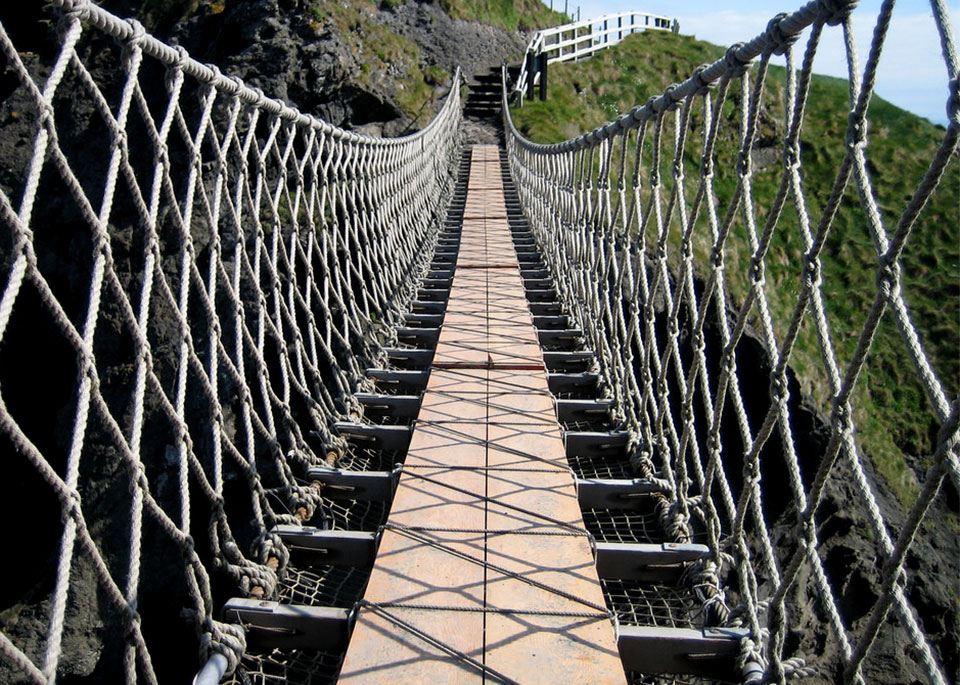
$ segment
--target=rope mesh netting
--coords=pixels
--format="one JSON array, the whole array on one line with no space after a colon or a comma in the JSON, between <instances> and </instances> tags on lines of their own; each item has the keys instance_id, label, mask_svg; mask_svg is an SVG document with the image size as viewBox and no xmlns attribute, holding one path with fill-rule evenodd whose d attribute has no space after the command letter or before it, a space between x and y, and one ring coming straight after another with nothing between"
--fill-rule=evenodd
<instances>
[{"instance_id":1,"label":"rope mesh netting","mask_svg":"<svg viewBox=\"0 0 960 685\"><path fill-rule=\"evenodd\" d=\"M668 541L706 543L711 552L691 576L704 624L747 627L751 636L741 644L741 661L761 664L768 682L806 676L862 682L880 633L899 632L904 650L891 658L912 661L929 682L949 682L943 659L954 659L955 645L922 624L907 589L931 567L923 557L904 563L925 535L929 509L945 478L959 485L957 401L942 381L908 308L901 268L925 206L938 189L949 162L955 165L960 127L956 47L944 3L932 2L932 32L943 45L948 122L922 176L899 206L893 224L878 206L871 174L879 173L869 164L868 112L895 2L882 4L866 63L861 70L851 17L856 2L819 0L772 19L765 34L730 48L722 60L694 69L692 77L594 131L558 144L537 144L525 138L514 125L504 92L504 116L510 167L530 226L563 302L597 358L619 424L630 432L629 456L638 473L665 483L665 494L649 514L631 514L638 524L600 525L610 512L585 512L588 528L637 529L637 540L648 537L646 518L659 519ZM857 420L872 413L855 392L876 347L877 328L891 323L921 386L935 445L922 463L918 495L898 520L891 520L857 432ZM822 34L841 31L849 75L849 119L840 126L841 152L828 172L834 180L830 195L813 203L807 194L801 134L828 135L823 131L803 131ZM855 222L875 257L867 283L870 305L842 355L824 291L823 251L834 233L840 204L856 212ZM826 497L841 485L851 494L841 507L862 517L862 558L849 561L876 567L878 592L842 602L821 539ZM800 438L797 385L792 368L801 335L812 341L814 361L828 391L818 442ZM771 168L773 193L762 196L755 187L759 129L777 116L780 135L773 144L783 166ZM786 230L803 247L789 282L767 282L765 272L777 256L770 246ZM765 107L773 56L785 56L783 110ZM721 159L727 163L736 188L721 198L715 185ZM812 614L819 618L825 641L802 643ZM793 45L807 27L810 32L799 63ZM770 300L790 294L786 309L773 310ZM746 247L747 257L733 255L735 242ZM755 388L766 396L759 412Z\"/></svg>"},{"instance_id":2,"label":"rope mesh netting","mask_svg":"<svg viewBox=\"0 0 960 685\"><path fill-rule=\"evenodd\" d=\"M7 136L18 136L0 182L2 297L0 301L0 434L10 470L4 480L5 513L37 511L12 540L23 556L10 581L0 640L0 680L48 682L58 676L81 674L84 649L129 682L162 680L176 664L188 671L217 651L234 666L245 648L242 628L217 621L220 604L231 595L275 598L289 554L271 528L281 523L336 527L360 516L376 529L384 513L333 506L305 476L305 468L349 456L350 447L332 428L336 420L363 420L355 392L373 389L363 370L388 364L382 348L396 343L395 329L426 271L455 181L460 139L459 73L439 114L426 129L399 139L376 139L338 129L275 100L149 36L137 22L121 20L85 0L53 0L49 13L50 55L24 50L0 24ZM347 573L337 585L364 585L366 578ZM283 590L297 594L298 579Z\"/></svg>"}]
</instances>

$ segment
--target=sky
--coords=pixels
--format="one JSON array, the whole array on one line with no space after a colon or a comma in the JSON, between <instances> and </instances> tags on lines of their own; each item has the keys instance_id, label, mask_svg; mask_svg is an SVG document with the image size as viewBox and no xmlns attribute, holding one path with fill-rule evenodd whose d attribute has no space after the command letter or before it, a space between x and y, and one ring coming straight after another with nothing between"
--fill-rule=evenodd
<instances>
[{"instance_id":1,"label":"sky","mask_svg":"<svg viewBox=\"0 0 960 685\"><path fill-rule=\"evenodd\" d=\"M876 93L896 105L941 124L946 124L947 73L941 50L940 38L933 20L929 2L922 0L900 0L895 7L878 72ZM563 10L562 3L567 1L570 14L575 17L578 6L583 19L618 12L637 10L678 18L681 33L722 46L751 39L764 31L770 19L779 12L792 12L804 4L804 0L784 0L778 3L758 0L553 0L555 9ZM847 68L840 27L826 27L814 66L814 72L846 78ZM862 73L881 0L862 0L852 15ZM960 42L960 3L947 1L955 38ZM801 35L794 49L797 61L802 60L802 51L810 30Z\"/></svg>"}]
</instances>

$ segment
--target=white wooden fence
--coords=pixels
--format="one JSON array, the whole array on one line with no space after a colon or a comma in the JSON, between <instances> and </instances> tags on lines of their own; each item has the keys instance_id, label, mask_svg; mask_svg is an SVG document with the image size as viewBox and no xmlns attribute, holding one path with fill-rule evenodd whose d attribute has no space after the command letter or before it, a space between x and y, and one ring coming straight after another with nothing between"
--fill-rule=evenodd
<instances>
[{"instance_id":1,"label":"white wooden fence","mask_svg":"<svg viewBox=\"0 0 960 685\"><path fill-rule=\"evenodd\" d=\"M573 61L589 57L599 51L615 45L628 35L645 30L678 31L679 25L676 19L640 11L628 11L570 23L542 30L535 33L528 45L525 58L515 88L519 93L521 105L525 95L532 94L534 87L539 84L544 75L546 65L558 62Z\"/></svg>"}]
</instances>

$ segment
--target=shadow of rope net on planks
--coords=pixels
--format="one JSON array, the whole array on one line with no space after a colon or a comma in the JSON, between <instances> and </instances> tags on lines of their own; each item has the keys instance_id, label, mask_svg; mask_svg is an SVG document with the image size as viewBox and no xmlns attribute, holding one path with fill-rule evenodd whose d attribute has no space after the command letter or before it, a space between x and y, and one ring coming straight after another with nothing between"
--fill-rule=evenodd
<instances>
[{"instance_id":1,"label":"shadow of rope net on planks","mask_svg":"<svg viewBox=\"0 0 960 685\"><path fill-rule=\"evenodd\" d=\"M956 45L944 3L931 2L930 37L942 46L947 121L906 197L881 207L871 175L907 172L872 166L868 130L877 71L895 3L884 3L877 16L867 61L860 65L851 16L857 2L823 1L772 18L765 33L694 70L691 78L587 134L556 144L535 144L517 130L503 91L507 150L520 201L562 299L597 356L621 425L630 432L632 463L639 475L664 482L658 513L669 542L705 542L712 552L690 578L708 625L747 627L740 660L753 674L747 681L860 682L950 682L957 670L955 573L926 556L934 543L956 569L956 503L930 511L941 488L960 489L955 352L932 356L911 313L903 271L914 239L949 229L923 213L935 196L956 193L957 140L960 133ZM887 344L897 345L931 428L930 449L911 467L918 472L916 490L903 503L891 502L871 463L858 422L879 431L866 390L865 369ZM840 111L838 156L829 161L830 192L813 198L808 174L822 173L822 164L804 166L805 136L829 135L828 131L804 130L820 41L826 32L840 32L849 74L848 112ZM852 278L823 266L839 235L862 237L871 257L857 284L866 295L855 327L841 319L825 286ZM816 380L822 419L802 405L794 364ZM947 598L939 610L929 611L926 589L935 584ZM780 269L784 242L793 240L796 258ZM857 546L842 550L835 544L840 525ZM765 147L781 165L760 164ZM793 46L806 28L810 32L802 51ZM785 56L786 70L771 67L775 55ZM956 297L956 282L937 297ZM956 200L947 221L957 223ZM779 92L778 107L767 104Z\"/></svg>"},{"instance_id":2,"label":"shadow of rope net on planks","mask_svg":"<svg viewBox=\"0 0 960 685\"><path fill-rule=\"evenodd\" d=\"M429 126L406 138L378 139L340 130L230 78L84 0L56 0L47 11L51 25L43 51L18 45L0 24L4 68L5 156L0 193L2 284L0 304L0 439L6 456L2 498L20 560L5 578L10 592L0 633L0 681L48 682L73 676L152 682L180 680L217 652L234 668L245 648L242 627L218 621L219 608L228 596L276 597L289 553L271 529L282 523L335 527L355 514L338 512L304 476L307 467L327 464L353 450L333 430L334 422L362 416L354 393L369 388L363 370L386 365L384 347L396 344L396 328L425 271L455 183L460 137L459 73L442 108ZM366 584L345 576L336 587Z\"/></svg>"}]
</instances>

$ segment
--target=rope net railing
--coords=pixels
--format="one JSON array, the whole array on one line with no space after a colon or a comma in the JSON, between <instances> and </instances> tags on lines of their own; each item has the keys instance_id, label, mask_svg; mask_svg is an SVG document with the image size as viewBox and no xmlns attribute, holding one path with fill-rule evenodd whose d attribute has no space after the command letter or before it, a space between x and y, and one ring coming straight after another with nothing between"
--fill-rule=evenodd
<instances>
[{"instance_id":1,"label":"rope net railing","mask_svg":"<svg viewBox=\"0 0 960 685\"><path fill-rule=\"evenodd\" d=\"M757 664L767 682L818 677L824 681L863 682L871 658L909 661L928 682L945 683L953 677L943 665L956 648L922 620L909 596L930 560L906 561L924 535L930 506L947 477L958 487L958 402L942 381L907 306L901 266L919 217L940 184L949 163L955 165L960 131L956 46L944 3L933 0L932 21L944 55L948 123L925 172L891 223L877 205L872 174L898 172L869 167L868 112L894 5L886 1L879 11L866 64L861 69L850 16L857 2L821 0L773 18L764 34L730 48L723 59L692 69L693 76L598 129L560 144L535 144L517 132L504 94L506 145L522 205L562 298L596 355L621 425L630 432L630 457L636 472L664 484L656 509L668 540L705 542L712 552L689 576L706 624L747 627L751 636L742 642L741 665ZM855 392L871 359L879 326L892 324L916 373L936 435L919 479L919 496L893 521L857 431L857 417L871 414ZM804 131L815 59L824 32L841 31L849 75L849 114L841 156L830 170L833 192L816 203L807 194L801 134L826 135L823 131ZM855 210L857 227L874 249L871 302L849 345L837 338L824 292L823 252L834 231L840 203ZM860 517L861 558L848 560L875 569L880 590L853 603L840 596L824 549L826 499L849 493L840 506ZM793 364L801 335L811 342L827 394L817 440L810 440L810 412L802 412ZM773 167L772 193L761 197L755 186L759 131L766 118L782 116L775 145L782 167ZM803 251L789 282L765 280L778 233L790 230ZM783 113L764 108L771 61L775 54L786 59ZM719 160L727 160L735 188L722 199L715 186ZM894 632L902 653L877 655L878 635ZM789 295L785 316L776 317L770 301ZM793 45L809 26L805 48ZM820 625L820 642L805 639ZM748 254L735 259L734 243Z\"/></svg>"},{"instance_id":2,"label":"rope net railing","mask_svg":"<svg viewBox=\"0 0 960 685\"><path fill-rule=\"evenodd\" d=\"M325 504L318 489L305 479L305 467L327 464L349 449L332 427L337 420L363 420L355 392L370 388L364 369L388 364L382 348L389 345L430 259L455 180L461 121L458 75L433 123L407 138L379 139L344 131L300 112L148 35L137 22L119 19L85 0L53 0L43 49L16 44L16 35L1 24L5 158L0 188L2 294L0 309L0 434L5 454L4 513L30 520L10 535L22 558L10 575L0 634L0 681L50 682L66 675L121 674L128 682L178 679L216 652L235 666L245 646L242 628L217 621L220 604L232 595L273 598L289 557L272 526L309 521Z\"/></svg>"}]
</instances>

